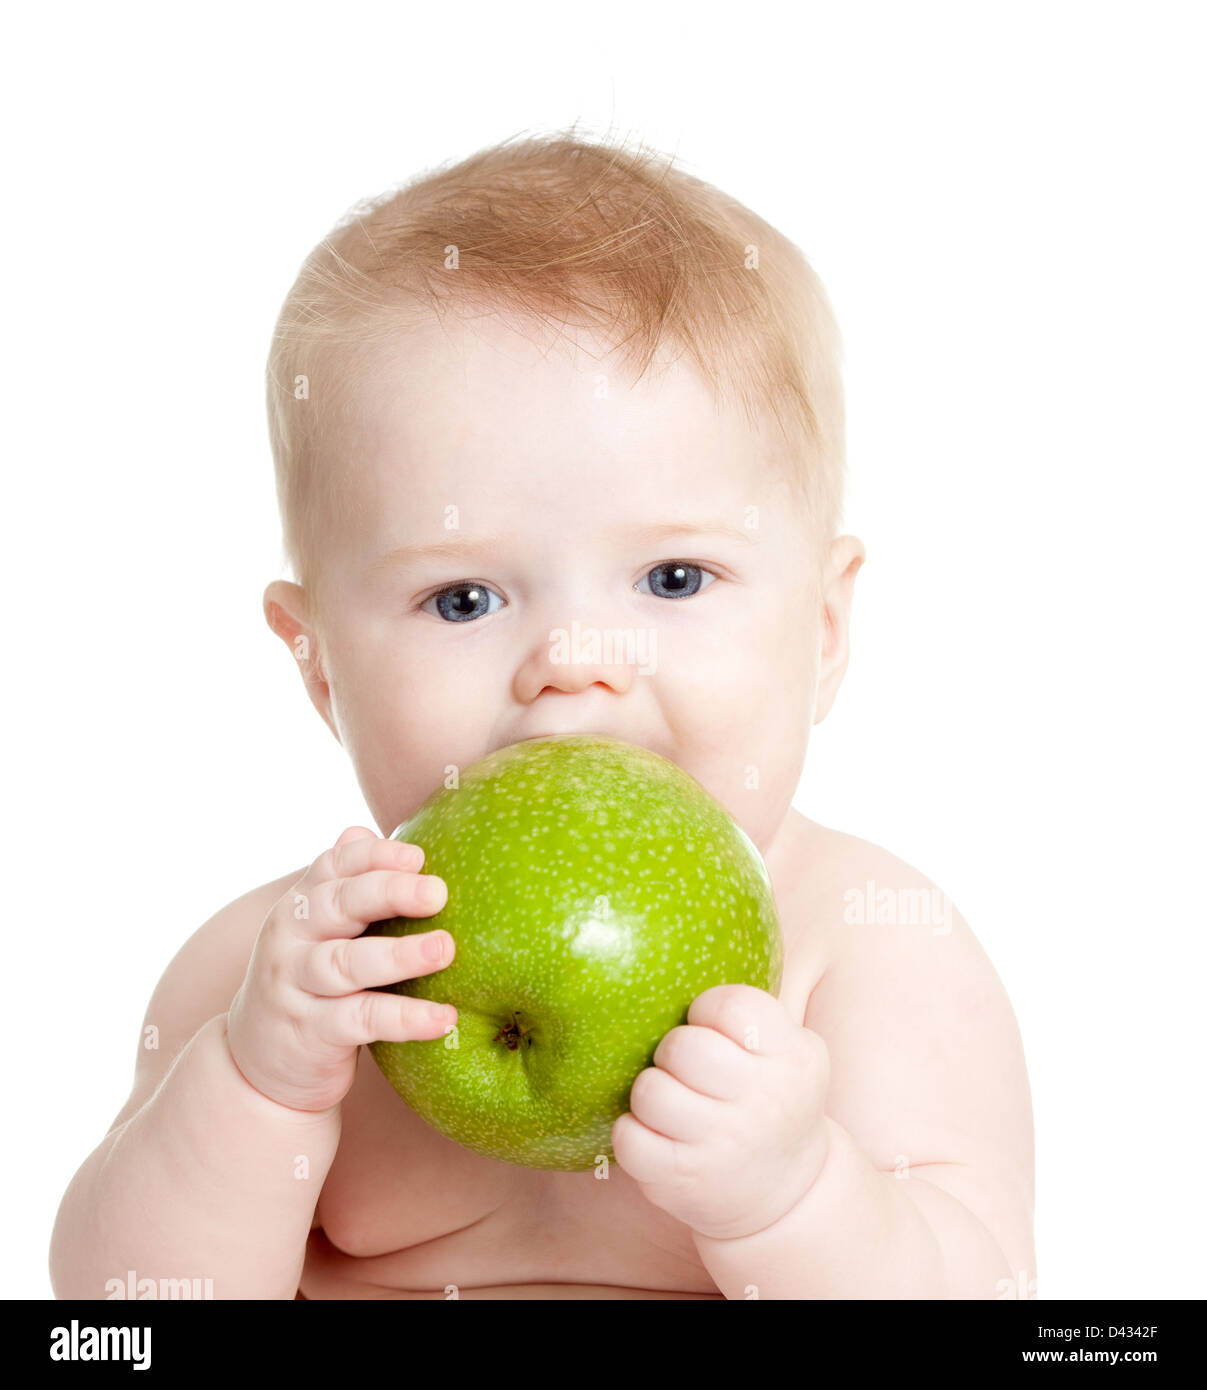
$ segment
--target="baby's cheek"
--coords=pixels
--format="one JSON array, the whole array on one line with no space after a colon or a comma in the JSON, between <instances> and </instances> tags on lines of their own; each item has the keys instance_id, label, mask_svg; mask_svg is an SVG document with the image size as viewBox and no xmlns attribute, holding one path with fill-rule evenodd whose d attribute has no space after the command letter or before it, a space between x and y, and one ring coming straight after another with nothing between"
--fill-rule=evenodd
<instances>
[{"instance_id":1,"label":"baby's cheek","mask_svg":"<svg viewBox=\"0 0 1207 1390\"><path fill-rule=\"evenodd\" d=\"M698 688L689 702L691 711L675 718L674 744L684 752L686 770L711 792L730 812L758 847L765 848L781 825L798 783L807 745L808 729L804 713L769 679L742 676L735 680L732 671L724 688Z\"/></svg>"}]
</instances>

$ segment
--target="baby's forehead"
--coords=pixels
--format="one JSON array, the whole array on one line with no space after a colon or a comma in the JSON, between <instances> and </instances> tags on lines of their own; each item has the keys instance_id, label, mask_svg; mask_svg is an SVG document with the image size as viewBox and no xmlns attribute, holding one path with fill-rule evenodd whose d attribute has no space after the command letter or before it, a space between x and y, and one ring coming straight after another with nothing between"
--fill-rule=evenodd
<instances>
[{"instance_id":1,"label":"baby's forehead","mask_svg":"<svg viewBox=\"0 0 1207 1390\"><path fill-rule=\"evenodd\" d=\"M428 394L434 389L459 394L468 402L495 383L513 388L527 381L548 394L590 395L591 400L610 401L634 391L652 392L662 386L694 391L706 399L713 395L694 366L674 344L663 344L641 371L623 346L590 326L552 323L532 315L500 310L469 316L463 310L438 320L426 317L391 334L379 335L353 348L348 370L368 402L381 407L399 393Z\"/></svg>"},{"instance_id":2,"label":"baby's forehead","mask_svg":"<svg viewBox=\"0 0 1207 1390\"><path fill-rule=\"evenodd\" d=\"M472 525L475 517L492 530L536 516L550 529L592 530L626 516L652 525L680 518L725 517L734 526L748 528L768 506L779 507L792 471L773 433L721 398L684 354L667 353L639 377L604 337L584 330L560 334L547 324L486 314L476 318L429 322L358 350L345 378L347 398L330 423L325 463L345 476L361 536L408 529L406 517L419 529Z\"/></svg>"},{"instance_id":3,"label":"baby's forehead","mask_svg":"<svg viewBox=\"0 0 1207 1390\"><path fill-rule=\"evenodd\" d=\"M740 469L748 454L773 452L778 442L767 421L754 419L708 381L684 351L668 343L650 362L637 366L619 346L594 329L550 324L526 316L485 313L477 317L430 321L359 349L342 375L348 403L333 424L379 448L412 455L418 463L438 465L450 449L539 453L545 445L561 449L567 468L612 459L620 466L636 455L652 467L664 466L676 456L701 458L715 453Z\"/></svg>"}]
</instances>

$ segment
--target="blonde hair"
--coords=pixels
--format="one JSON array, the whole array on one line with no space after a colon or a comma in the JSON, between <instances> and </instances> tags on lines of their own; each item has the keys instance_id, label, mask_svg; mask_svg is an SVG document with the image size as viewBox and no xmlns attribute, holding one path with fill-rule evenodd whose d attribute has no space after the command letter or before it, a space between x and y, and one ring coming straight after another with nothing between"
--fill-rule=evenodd
<instances>
[{"instance_id":1,"label":"blonde hair","mask_svg":"<svg viewBox=\"0 0 1207 1390\"><path fill-rule=\"evenodd\" d=\"M304 588L317 582L316 559L325 521L351 513L335 464L321 467L322 446L350 422L339 385L402 331L458 307L526 313L552 323L578 323L600 332L641 379L666 339L687 351L718 399L736 400L752 427L768 414L782 433L795 487L819 550L837 532L846 467L840 332L823 286L798 247L736 200L681 170L654 149L582 139L573 129L548 135L516 136L354 206L307 257L279 312L267 364L267 405L285 559ZM334 356L341 368L323 375L323 362Z\"/></svg>"}]
</instances>

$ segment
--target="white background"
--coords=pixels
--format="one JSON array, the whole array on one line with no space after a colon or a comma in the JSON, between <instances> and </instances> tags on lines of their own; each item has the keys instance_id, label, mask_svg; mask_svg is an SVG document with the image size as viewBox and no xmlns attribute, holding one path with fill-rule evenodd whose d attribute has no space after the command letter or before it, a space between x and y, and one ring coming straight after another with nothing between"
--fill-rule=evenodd
<instances>
[{"instance_id":1,"label":"white background","mask_svg":"<svg viewBox=\"0 0 1207 1390\"><path fill-rule=\"evenodd\" d=\"M49 1233L64 1188L127 1098L143 1009L166 962L197 925L235 895L308 862L346 826L369 818L346 758L306 701L293 661L260 616L263 585L282 572L261 382L272 322L304 255L354 201L520 131L581 125L645 138L753 208L801 246L826 283L845 334L852 481L846 519L870 553L856 588L852 665L834 713L815 733L797 804L808 816L887 846L951 894L995 962L1021 1022L1036 1110L1039 1295L1204 1297L1202 804L1205 226L1202 7L1150 3L802 4L783 8L534 5L503 10L357 3L29 8L12 25L0 94L8 154L5 271L6 888L4 1297L49 1297Z\"/></svg>"}]
</instances>

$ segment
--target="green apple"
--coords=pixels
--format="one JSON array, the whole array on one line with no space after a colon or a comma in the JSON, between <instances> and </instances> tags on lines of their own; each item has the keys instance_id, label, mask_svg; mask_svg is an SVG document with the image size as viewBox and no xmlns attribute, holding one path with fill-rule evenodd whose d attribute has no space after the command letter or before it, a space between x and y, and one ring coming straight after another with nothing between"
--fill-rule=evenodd
<instances>
[{"instance_id":1,"label":"green apple","mask_svg":"<svg viewBox=\"0 0 1207 1390\"><path fill-rule=\"evenodd\" d=\"M777 992L782 972L782 942L770 881L760 853L729 813L683 769L647 749L598 735L555 735L505 746L461 772L457 787L442 786L392 836L425 849L425 870L445 879L449 898L438 915L372 924L369 932L402 935L445 927L457 943L454 961L443 970L392 986L399 993L456 1005L458 1026L446 1038L370 1044L375 1062L411 1109L438 1131L473 1151L501 1161L551 1170L586 1170L611 1153L610 1130L627 1107L631 1085L669 1029L686 1022L691 1001L712 985L742 983Z\"/></svg>"}]
</instances>

